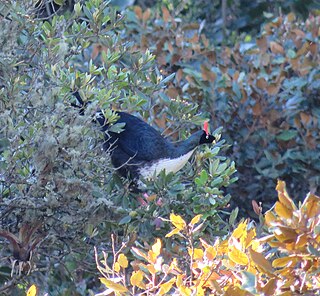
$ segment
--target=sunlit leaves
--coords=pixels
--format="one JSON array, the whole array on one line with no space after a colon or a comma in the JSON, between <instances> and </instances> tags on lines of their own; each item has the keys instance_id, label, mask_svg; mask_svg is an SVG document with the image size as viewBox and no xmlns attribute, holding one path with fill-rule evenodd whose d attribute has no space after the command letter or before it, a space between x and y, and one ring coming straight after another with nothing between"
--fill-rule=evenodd
<instances>
[{"instance_id":1,"label":"sunlit leaves","mask_svg":"<svg viewBox=\"0 0 320 296\"><path fill-rule=\"evenodd\" d=\"M124 254L120 254L117 261L122 268L127 268L128 266L128 262L127 258Z\"/></svg>"},{"instance_id":2,"label":"sunlit leaves","mask_svg":"<svg viewBox=\"0 0 320 296\"><path fill-rule=\"evenodd\" d=\"M36 296L37 294L37 289L36 285L32 284L34 285L31 285L29 289L27 291L26 296Z\"/></svg>"},{"instance_id":3,"label":"sunlit leaves","mask_svg":"<svg viewBox=\"0 0 320 296\"><path fill-rule=\"evenodd\" d=\"M194 225L197 224L200 220L202 216L203 215L197 215L191 220L190 225Z\"/></svg>"},{"instance_id":4,"label":"sunlit leaves","mask_svg":"<svg viewBox=\"0 0 320 296\"><path fill-rule=\"evenodd\" d=\"M128 289L122 285L114 282L114 281L106 279L107 278L100 278L101 283L102 283L109 289L115 292L123 293L128 292Z\"/></svg>"},{"instance_id":5,"label":"sunlit leaves","mask_svg":"<svg viewBox=\"0 0 320 296\"><path fill-rule=\"evenodd\" d=\"M228 253L229 258L235 263L241 265L247 265L249 261L248 262L248 258L246 254L240 250L234 247L232 247Z\"/></svg>"},{"instance_id":6,"label":"sunlit leaves","mask_svg":"<svg viewBox=\"0 0 320 296\"><path fill-rule=\"evenodd\" d=\"M166 237L171 237L173 235L180 233L180 230L178 228L174 228L176 229L173 229L170 233L166 234Z\"/></svg>"},{"instance_id":7,"label":"sunlit leaves","mask_svg":"<svg viewBox=\"0 0 320 296\"><path fill-rule=\"evenodd\" d=\"M253 261L260 272L273 274L273 269L271 264L270 261L267 260L263 254L255 251L251 248L250 247L249 252L250 256Z\"/></svg>"},{"instance_id":8,"label":"sunlit leaves","mask_svg":"<svg viewBox=\"0 0 320 296\"><path fill-rule=\"evenodd\" d=\"M233 295L249 295L261 295L285 295L288 289L297 292L301 291L305 292L320 288L317 279L320 267L318 262L319 252L316 248L320 242L318 225L320 213L318 197L310 193L299 208L295 205L286 191L284 182L279 181L277 187L279 203L286 211L280 210L275 207L265 214L265 223L269 233L258 239L256 229L252 223L247 220L241 221L233 231L224 240L218 239L212 244L201 238L195 240L195 235L200 229L202 218L201 214L196 216L188 223L180 216L172 213L168 221L174 228L175 232L171 231L169 237L177 246L179 253L166 254L162 247L166 240L157 239L148 250L142 251L135 247L131 249L138 259L133 262L134 270L129 277L131 288L152 291L158 295L163 295L174 292L184 295L203 295L207 293ZM116 281L111 282L107 281L108 288L115 292L125 288ZM119 254L117 262L121 263L123 273L128 265L127 257ZM190 266L188 270L181 259L189 261ZM277 247L271 250L267 245ZM120 272L117 278L122 278ZM185 276L190 272L192 276ZM155 282L151 280L157 278Z\"/></svg>"},{"instance_id":9,"label":"sunlit leaves","mask_svg":"<svg viewBox=\"0 0 320 296\"><path fill-rule=\"evenodd\" d=\"M281 248L282 257L276 258L272 261L272 267L278 270L274 272L280 274L286 278L287 283L291 283L291 289L298 289L293 283L293 275L300 276L305 273L304 277L310 284L304 283L299 289L307 289L307 286L316 284L314 271L319 268L318 259L318 254L311 251L318 246L317 238L320 237L316 226L319 222L320 208L319 206L320 198L313 194L309 193L302 204L299 208L295 205L285 189L285 182L279 181L277 187L279 201L276 204L273 211L267 211L265 221L272 233L267 239L268 244L273 247Z\"/></svg>"},{"instance_id":10,"label":"sunlit leaves","mask_svg":"<svg viewBox=\"0 0 320 296\"><path fill-rule=\"evenodd\" d=\"M176 280L177 279L174 278L170 279L170 280L166 282L161 284L160 291L159 289L158 295L163 295L169 292L169 291L175 282Z\"/></svg>"},{"instance_id":11,"label":"sunlit leaves","mask_svg":"<svg viewBox=\"0 0 320 296\"><path fill-rule=\"evenodd\" d=\"M146 286L145 285L143 282L144 274L144 272L140 270L136 271L133 271L133 272L130 278L130 282L132 286L136 286L142 289L145 289Z\"/></svg>"},{"instance_id":12,"label":"sunlit leaves","mask_svg":"<svg viewBox=\"0 0 320 296\"><path fill-rule=\"evenodd\" d=\"M209 245L209 246L205 248L205 256L209 262L210 261L211 261L215 259L217 255L217 248L214 247Z\"/></svg>"},{"instance_id":13,"label":"sunlit leaves","mask_svg":"<svg viewBox=\"0 0 320 296\"><path fill-rule=\"evenodd\" d=\"M173 213L171 214L170 215L170 221L177 229L181 230L186 227L186 222L180 217L182 216L176 215Z\"/></svg>"}]
</instances>

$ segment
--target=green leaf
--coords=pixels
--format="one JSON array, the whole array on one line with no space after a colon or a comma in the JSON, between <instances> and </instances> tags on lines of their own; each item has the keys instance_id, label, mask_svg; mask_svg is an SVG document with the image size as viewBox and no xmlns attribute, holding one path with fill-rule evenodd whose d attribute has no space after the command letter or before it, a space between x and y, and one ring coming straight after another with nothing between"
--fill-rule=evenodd
<instances>
[{"instance_id":1,"label":"green leaf","mask_svg":"<svg viewBox=\"0 0 320 296\"><path fill-rule=\"evenodd\" d=\"M218 175L222 174L222 172L223 172L227 169L228 165L227 163L223 163L219 165L215 173Z\"/></svg>"},{"instance_id":2,"label":"green leaf","mask_svg":"<svg viewBox=\"0 0 320 296\"><path fill-rule=\"evenodd\" d=\"M217 185L221 185L219 184L223 183L224 179L221 177L216 177L218 178L214 178L210 185L212 186L210 187L217 187L215 186L221 187Z\"/></svg>"},{"instance_id":3,"label":"green leaf","mask_svg":"<svg viewBox=\"0 0 320 296\"><path fill-rule=\"evenodd\" d=\"M163 86L168 82L172 80L175 76L175 73L173 73L171 74L162 80L159 84L159 86Z\"/></svg>"},{"instance_id":4,"label":"green leaf","mask_svg":"<svg viewBox=\"0 0 320 296\"><path fill-rule=\"evenodd\" d=\"M210 161L210 165L209 170L212 175L214 175L218 167L220 162L219 158L214 159L211 163Z\"/></svg>"},{"instance_id":5,"label":"green leaf","mask_svg":"<svg viewBox=\"0 0 320 296\"><path fill-rule=\"evenodd\" d=\"M121 225L130 223L132 218L129 214L128 216L123 217L119 222L118 224Z\"/></svg>"},{"instance_id":6,"label":"green leaf","mask_svg":"<svg viewBox=\"0 0 320 296\"><path fill-rule=\"evenodd\" d=\"M42 28L47 36L49 36L52 29L52 27L50 23L46 21L45 21L42 26Z\"/></svg>"},{"instance_id":7,"label":"green leaf","mask_svg":"<svg viewBox=\"0 0 320 296\"><path fill-rule=\"evenodd\" d=\"M87 18L92 21L93 19L93 17L91 11L86 7L88 6L84 6L83 9L84 12Z\"/></svg>"},{"instance_id":8,"label":"green leaf","mask_svg":"<svg viewBox=\"0 0 320 296\"><path fill-rule=\"evenodd\" d=\"M276 139L284 141L288 141L292 139L298 135L296 134L298 134L296 130L286 130L280 133L280 134L276 136Z\"/></svg>"},{"instance_id":9,"label":"green leaf","mask_svg":"<svg viewBox=\"0 0 320 296\"><path fill-rule=\"evenodd\" d=\"M78 1L74 6L74 10L76 14L76 15L80 15L82 7L80 3Z\"/></svg>"},{"instance_id":10,"label":"green leaf","mask_svg":"<svg viewBox=\"0 0 320 296\"><path fill-rule=\"evenodd\" d=\"M237 207L233 210L232 211L229 218L229 223L230 225L234 225L234 223L237 217L239 212L239 208Z\"/></svg>"},{"instance_id":11,"label":"green leaf","mask_svg":"<svg viewBox=\"0 0 320 296\"><path fill-rule=\"evenodd\" d=\"M220 147L213 147L215 148L211 149L211 152L213 156L215 156L219 153L220 149Z\"/></svg>"},{"instance_id":12,"label":"green leaf","mask_svg":"<svg viewBox=\"0 0 320 296\"><path fill-rule=\"evenodd\" d=\"M200 186L204 186L206 183L208 179L208 175L206 171L204 170L202 170L200 174L200 176L195 179L195 183L200 187Z\"/></svg>"},{"instance_id":13,"label":"green leaf","mask_svg":"<svg viewBox=\"0 0 320 296\"><path fill-rule=\"evenodd\" d=\"M125 130L125 123L116 123L112 125L108 128L108 132L120 133L121 132Z\"/></svg>"},{"instance_id":14,"label":"green leaf","mask_svg":"<svg viewBox=\"0 0 320 296\"><path fill-rule=\"evenodd\" d=\"M54 0L54 4L55 3L61 6L64 4L65 0Z\"/></svg>"}]
</instances>

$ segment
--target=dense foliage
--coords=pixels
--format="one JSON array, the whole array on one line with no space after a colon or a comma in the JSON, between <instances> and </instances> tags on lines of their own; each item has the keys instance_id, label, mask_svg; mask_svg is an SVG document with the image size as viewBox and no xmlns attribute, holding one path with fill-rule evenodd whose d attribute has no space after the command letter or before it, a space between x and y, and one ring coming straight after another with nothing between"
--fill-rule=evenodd
<instances>
[{"instance_id":1,"label":"dense foliage","mask_svg":"<svg viewBox=\"0 0 320 296\"><path fill-rule=\"evenodd\" d=\"M103 136L91 120L97 108L102 108L108 121L112 122L117 118L112 109L124 110L138 114L151 124L158 123L155 118L166 112L167 117L162 119L159 129L165 130L175 139L184 138L204 122L207 114L199 113L197 104L181 99L162 99L163 90L174 75L162 76L154 63L154 57L148 50L138 51L123 32L124 19L102 1L94 0L82 5L76 3L73 13L68 16L54 16L49 22L32 18L33 6L12 4L10 14L2 23L3 34L1 70L1 227L0 236L9 242L10 252L7 243L1 246L3 272L1 283L7 282L11 275L18 274L2 289L16 293L23 285L24 274L29 272L35 283L46 283L41 287L54 295L66 294L77 290L81 295L94 283L90 282L90 274L95 272L92 245L98 245L110 251L109 237L112 232L119 237L118 241L127 240L133 243L137 235L146 239L166 231L159 217L165 217L172 211L184 211L187 218L199 212L208 218L207 227L209 232L228 231L228 225L219 218L218 209L227 204L231 197L223 189L236 180L230 176L236 171L234 163L219 154L225 145L223 140L219 141L212 147L207 147L182 171L174 175L161 176L154 182L146 180L147 207L140 207L124 180L119 179L111 166L107 152L102 151ZM92 102L84 116L80 116L77 108L72 107L73 98L71 94L76 89L84 99ZM219 129L213 132L218 140L221 136ZM161 105L163 113L159 114L156 108ZM120 127L115 124L112 128L116 131ZM22 284L15 285L21 277ZM88 279L79 286L83 278ZM12 259L12 269L8 262Z\"/></svg>"},{"instance_id":2,"label":"dense foliage","mask_svg":"<svg viewBox=\"0 0 320 296\"><path fill-rule=\"evenodd\" d=\"M313 160L319 158L319 117L320 61L319 32L320 18L311 16L305 23L297 19L295 15L280 16L265 25L256 39L247 36L232 47L215 47L202 32L202 27L196 23L185 24L180 19L176 19L163 7L161 15L147 11L143 12L137 7L135 13L129 15L131 33L131 38L136 40L136 46L141 49L149 48L156 56L156 61L164 73L176 72L176 79L172 81L166 91L167 96L174 98L178 96L197 102L204 113L210 112L216 125L224 127L224 135L233 145L230 150L230 157L236 161L240 181L235 186L236 204L243 206L244 200L253 199L265 202L266 208L270 208L276 178L286 179L289 189L294 188L296 198L304 192L317 190L320 183L319 174L320 170L319 163Z\"/></svg>"},{"instance_id":3,"label":"dense foliage","mask_svg":"<svg viewBox=\"0 0 320 296\"><path fill-rule=\"evenodd\" d=\"M102 261L96 257L97 265L102 276L101 281L107 288L105 292L97 295L105 295L111 292L124 295L247 295L319 295L320 288L319 277L319 255L318 247L320 240L319 232L320 198L310 193L304 200L303 204L297 207L287 193L284 182L280 181L277 186L278 200L274 208L261 217L265 221L262 226L257 227L247 220L242 220L234 230L224 239L214 239L199 237L199 231L204 224L201 215L197 215L187 224L179 215L171 214L169 222L175 227L163 240L157 239L153 245L148 245L144 249L132 247L131 254L125 255L122 251L123 247L119 250L114 250L113 264L108 264L108 257L105 252ZM167 243L171 236L175 237L174 242Z\"/></svg>"},{"instance_id":4,"label":"dense foliage","mask_svg":"<svg viewBox=\"0 0 320 296\"><path fill-rule=\"evenodd\" d=\"M97 267L104 277L102 281L110 291L150 292L163 294L174 290L186 295L191 291L215 291L222 294L227 291L256 294L267 290L282 293L312 291L318 287L316 282L318 231L318 198L311 193L301 207L296 207L286 193L283 183L278 183L279 201L266 215L264 224L261 214L262 210L254 200L261 201L264 210L272 208L276 178L285 179L295 198L308 191L316 192L320 183L319 150L320 18L309 14L303 22L295 14L272 16L277 13L276 4L264 15L271 19L259 30L253 25L262 21L247 16L247 26L236 22L242 1L223 9L218 3L212 7L228 11L235 17L233 25L218 25L218 12L210 24L199 21L208 1L202 1L198 7L186 0L178 7L176 2L161 1L150 8L132 7L121 13L102 0L79 1L65 1L43 1L44 6L35 6L33 1L5 1L0 4L0 192L0 293L23 295L31 283L50 295L86 295L99 290ZM111 124L117 118L113 110L125 110L140 117L174 140L185 138L209 119L217 141L213 146L199 149L190 163L177 174L161 175L154 181L145 181L145 194L137 195L129 191L127 181L119 178L110 164L108 153L102 150L103 135L91 120L99 107ZM239 208L230 209L229 203L260 217L261 225L255 226L254 222L244 221L237 225L236 220ZM83 117L72 105L75 101L71 93L77 90L85 101L91 101ZM167 218L176 228L164 239L170 228ZM144 197L147 202L143 207L136 201ZM253 9L254 4L248 4L242 11ZM290 9L287 3L280 2L285 11ZM240 37L235 31L249 30ZM300 215L309 221L295 220ZM105 257L102 263L99 258L102 251ZM259 31L258 37L253 37L253 31ZM29 295L34 295L35 289L33 285ZM121 128L113 124L114 131ZM253 275L256 268L261 273Z\"/></svg>"}]
</instances>

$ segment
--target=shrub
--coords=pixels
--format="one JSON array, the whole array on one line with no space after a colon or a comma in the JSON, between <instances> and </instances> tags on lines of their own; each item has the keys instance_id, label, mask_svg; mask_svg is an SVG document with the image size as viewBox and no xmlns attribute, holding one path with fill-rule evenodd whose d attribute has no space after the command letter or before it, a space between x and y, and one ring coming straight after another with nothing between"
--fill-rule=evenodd
<instances>
[{"instance_id":1,"label":"shrub","mask_svg":"<svg viewBox=\"0 0 320 296\"><path fill-rule=\"evenodd\" d=\"M0 234L7 242L1 241L1 257L13 260L11 277L10 263L2 260L0 280L3 286L0 291L17 295L32 282L51 295L67 294L76 291L83 295L95 285L93 274L95 270L91 254L93 244L111 251L111 244L104 239L114 233L119 241L126 237L132 243L137 235L150 240L155 234L166 232L160 219L172 211L184 210L186 218L193 216L196 211L207 217L207 228L213 233L229 226L219 218L218 212L231 198L224 189L235 180L231 177L235 170L234 163L220 154L225 145L224 140L218 141L214 147L203 149L183 172L159 177L156 182L146 182L150 202L146 208L138 208L135 196L128 191L126 183L115 175L107 153L102 151L102 135L92 122L92 116L96 108L102 108L109 122L116 120L111 108L117 108L138 114L152 125L158 110L153 108L155 102L163 101L162 105L169 115L157 123L163 131L169 124L173 139L184 138L207 119L206 114L200 114L198 105L182 100L173 100L161 94L174 75L162 76L156 68L153 55L148 50L138 51L124 35L125 18L112 9L102 0L92 0L82 4L76 2L73 13L59 16L55 15L49 20L39 20L33 16L34 8L26 2L3 3L9 13L2 23L0 77L1 75L0 151L1 201ZM77 89L83 98L92 102L84 116L79 116L78 111L71 106L73 99L70 93ZM219 139L221 130L213 132ZM12 250L9 251L7 240Z\"/></svg>"},{"instance_id":2,"label":"shrub","mask_svg":"<svg viewBox=\"0 0 320 296\"><path fill-rule=\"evenodd\" d=\"M318 252L319 236L318 229L320 209L320 198L309 193L302 204L297 208L287 193L284 182L279 181L277 186L278 200L273 209L264 214L265 224L256 226L248 220L242 220L233 231L223 239L217 239L199 237L199 231L204 224L201 215L197 215L188 224L179 215L171 214L169 221L174 228L165 238L156 240L154 244L144 248L140 245L131 248L131 254L122 252L125 246L113 254L113 264L105 252L102 261L96 253L97 266L102 276L101 281L107 289L99 295L104 295L112 292L116 294L129 295L143 294L154 295L223 295L285 295L301 294L306 295L319 295L319 256Z\"/></svg>"},{"instance_id":3,"label":"shrub","mask_svg":"<svg viewBox=\"0 0 320 296\"><path fill-rule=\"evenodd\" d=\"M273 190L277 177L286 180L289 189L295 188L294 197L301 196L302 192L309 191L316 192L320 183L319 176L319 163L313 160L319 158L319 106L318 102L320 77L319 72L319 16L310 16L304 23L293 14L278 17L265 24L256 38L250 36L240 37L233 47L218 47L210 42L210 38L202 33L202 26L197 23L184 23L181 18L174 17L165 7L161 12L156 13L149 10L143 11L137 7L133 13L129 15L128 33L135 40L138 49L149 48L156 56L156 62L164 73L176 72L175 79L171 81L165 95L171 98L179 97L187 101L198 102L201 111L212 116L215 125L224 127L225 136L229 143L233 143L229 156L237 163L239 181L234 187L233 193L238 198L232 202L251 211L248 199L263 201L267 209L272 205Z\"/></svg>"}]
</instances>

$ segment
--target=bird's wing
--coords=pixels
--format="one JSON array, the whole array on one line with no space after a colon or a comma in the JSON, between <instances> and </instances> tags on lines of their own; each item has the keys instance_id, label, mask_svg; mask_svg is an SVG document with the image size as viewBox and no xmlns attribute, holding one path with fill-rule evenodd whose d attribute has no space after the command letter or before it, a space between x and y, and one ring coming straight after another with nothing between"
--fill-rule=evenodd
<instances>
[{"instance_id":1,"label":"bird's wing","mask_svg":"<svg viewBox=\"0 0 320 296\"><path fill-rule=\"evenodd\" d=\"M118 134L111 133L111 141L116 141L114 146L122 150L132 158L136 160L143 161L149 161L168 157L169 155L172 144L160 135L161 134L152 127L143 121L138 118L126 113L119 112L120 118L117 122L125 122L124 131Z\"/></svg>"}]
</instances>

